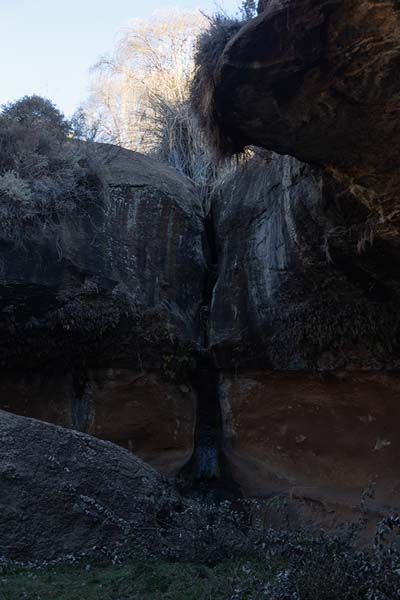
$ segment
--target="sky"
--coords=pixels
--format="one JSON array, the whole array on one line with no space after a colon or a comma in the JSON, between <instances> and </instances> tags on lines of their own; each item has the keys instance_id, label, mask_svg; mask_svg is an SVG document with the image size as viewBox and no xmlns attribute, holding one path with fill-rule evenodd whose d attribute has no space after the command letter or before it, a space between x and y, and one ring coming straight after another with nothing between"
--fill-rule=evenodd
<instances>
[{"instance_id":1,"label":"sky","mask_svg":"<svg viewBox=\"0 0 400 600\"><path fill-rule=\"evenodd\" d=\"M50 98L69 117L88 95L89 69L101 56L111 52L119 32L135 18L149 18L155 11L169 7L192 10L199 9L208 14L213 14L219 6L229 14L236 13L241 0L174 0L170 3L158 0L63 0L0 0L0 105L27 95L37 94Z\"/></svg>"}]
</instances>

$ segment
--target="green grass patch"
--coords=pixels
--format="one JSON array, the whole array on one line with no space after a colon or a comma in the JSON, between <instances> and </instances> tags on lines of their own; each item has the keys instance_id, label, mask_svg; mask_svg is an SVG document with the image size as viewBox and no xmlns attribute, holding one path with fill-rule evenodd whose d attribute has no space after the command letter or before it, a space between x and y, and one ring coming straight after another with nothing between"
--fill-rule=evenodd
<instances>
[{"instance_id":1,"label":"green grass patch","mask_svg":"<svg viewBox=\"0 0 400 600\"><path fill-rule=\"evenodd\" d=\"M172 600L190 600L229 599L239 588L241 591L240 599L253 598L252 591L253 583L273 577L273 569L268 567L265 562L251 561L231 561L223 562L213 567L189 563L175 563L158 560L149 560L137 558L121 565L98 565L89 563L78 565L54 566L42 568L10 567L0 577L0 600L155 600L159 599Z\"/></svg>"}]
</instances>

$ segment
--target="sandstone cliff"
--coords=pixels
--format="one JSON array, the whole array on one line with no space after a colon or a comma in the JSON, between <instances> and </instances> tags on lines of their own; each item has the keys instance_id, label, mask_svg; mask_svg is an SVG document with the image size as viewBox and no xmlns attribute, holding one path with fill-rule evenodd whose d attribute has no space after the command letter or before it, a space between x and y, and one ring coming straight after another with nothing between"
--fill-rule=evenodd
<instances>
[{"instance_id":1,"label":"sandstone cliff","mask_svg":"<svg viewBox=\"0 0 400 600\"><path fill-rule=\"evenodd\" d=\"M248 144L265 149L226 178L213 195L210 215L206 215L194 187L183 177L145 157L110 147L97 150L106 156L107 176L97 202L66 215L50 232L36 237L21 231L20 242L1 240L0 407L64 425L122 444L164 472L174 474L189 463L196 443L194 469L213 478L229 473L244 494L296 498L332 512L352 511L369 485L376 489L371 511L380 514L398 508L400 440L399 316L400 300L398 177L400 135L398 121L399 80L398 76L400 12L396 2L341 0L271 0L260 4L260 15L242 27L230 22L217 41L209 36L202 56L213 60L198 67L195 104L201 121L220 154L240 152Z\"/></svg>"},{"instance_id":2,"label":"sandstone cliff","mask_svg":"<svg viewBox=\"0 0 400 600\"><path fill-rule=\"evenodd\" d=\"M73 204L71 209L49 223L45 219L32 231L25 222L10 240L6 230L1 231L0 320L0 403L2 408L90 433L122 444L167 472L176 472L190 457L193 445L195 398L190 386L181 384L195 366L195 355L202 346L203 330L201 319L204 283L207 271L203 207L191 183L168 168L144 156L117 147L100 145L91 150L101 170L104 187L95 189L90 202Z\"/></svg>"},{"instance_id":3,"label":"sandstone cliff","mask_svg":"<svg viewBox=\"0 0 400 600\"><path fill-rule=\"evenodd\" d=\"M260 3L260 14L237 31L231 22L216 21L209 35L202 38L192 101L204 128L219 155L239 153L248 145L265 148L263 159L255 159L224 184L212 207L218 256L218 279L212 295L210 349L221 372L220 393L227 453L235 476L248 494L283 492L318 502L354 506L370 483L375 486L378 510L397 505L400 483L395 473L399 455L398 401L399 331L398 175L400 134L397 116L400 90L398 77L400 12L396 2L330 0L269 0Z\"/></svg>"},{"instance_id":4,"label":"sandstone cliff","mask_svg":"<svg viewBox=\"0 0 400 600\"><path fill-rule=\"evenodd\" d=\"M189 180L178 176L174 171L143 156L117 147L102 145L95 148L94 152L103 172L104 185L86 205L76 204L50 227L46 220L31 233L27 224L9 240L5 231L1 235L1 333L0 354L1 364L7 368L22 364L33 367L61 361L65 364L83 361L90 365L162 367L163 357L179 346L189 345L193 350L202 342L198 315L202 301L203 282L205 274L203 208Z\"/></svg>"}]
</instances>

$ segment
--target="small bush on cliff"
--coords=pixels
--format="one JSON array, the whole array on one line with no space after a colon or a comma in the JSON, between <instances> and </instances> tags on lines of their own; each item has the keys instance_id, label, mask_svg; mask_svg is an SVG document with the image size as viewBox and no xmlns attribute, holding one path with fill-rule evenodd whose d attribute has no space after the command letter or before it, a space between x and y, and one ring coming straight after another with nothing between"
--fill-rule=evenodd
<instances>
[{"instance_id":1,"label":"small bush on cliff","mask_svg":"<svg viewBox=\"0 0 400 600\"><path fill-rule=\"evenodd\" d=\"M207 197L220 174L220 169L217 168L208 144L203 133L199 127L187 101L172 103L161 96L154 94L151 99L153 114L151 122L154 145L151 155L158 160L172 167L182 175L190 178L195 184L206 205Z\"/></svg>"},{"instance_id":2,"label":"small bush on cliff","mask_svg":"<svg viewBox=\"0 0 400 600\"><path fill-rule=\"evenodd\" d=\"M87 155L86 148L68 137L72 127L62 114L49 100L36 96L30 96L4 106L0 116L0 213L3 239L17 240L38 233L42 235L45 229L50 232L52 224L56 224L62 215L74 210L77 202L81 202L98 191L100 184L100 177L96 183L96 172Z\"/></svg>"},{"instance_id":3,"label":"small bush on cliff","mask_svg":"<svg viewBox=\"0 0 400 600\"><path fill-rule=\"evenodd\" d=\"M31 199L32 193L29 185L16 175L14 171L6 171L0 178L0 197L3 196L12 200L15 202L19 202L23 204L28 203Z\"/></svg>"},{"instance_id":4,"label":"small bush on cliff","mask_svg":"<svg viewBox=\"0 0 400 600\"><path fill-rule=\"evenodd\" d=\"M56 136L63 137L69 133L71 128L70 124L64 116L50 100L36 95L26 96L14 102L5 104L2 108L2 112L0 118L1 122L17 123L24 126L29 127L41 126L47 131L52 131Z\"/></svg>"}]
</instances>

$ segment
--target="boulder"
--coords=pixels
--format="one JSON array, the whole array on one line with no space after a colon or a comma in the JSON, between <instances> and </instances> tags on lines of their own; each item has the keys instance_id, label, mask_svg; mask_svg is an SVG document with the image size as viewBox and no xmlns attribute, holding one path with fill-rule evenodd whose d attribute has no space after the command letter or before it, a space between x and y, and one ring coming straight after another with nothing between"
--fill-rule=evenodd
<instances>
[{"instance_id":1,"label":"boulder","mask_svg":"<svg viewBox=\"0 0 400 600\"><path fill-rule=\"evenodd\" d=\"M217 35L209 41L208 64L200 64L195 91L203 90L202 99L195 104L212 138L223 152L239 152L247 145L256 145L279 153L292 155L303 161L324 167L345 186L356 193L369 212L369 223L394 243L398 238L400 219L397 196L399 184L400 136L398 109L400 98L399 64L400 60L400 13L397 0L362 0L270 0L260 3L260 15L246 24L231 39L219 55L212 55L212 49L218 42Z\"/></svg>"},{"instance_id":2,"label":"boulder","mask_svg":"<svg viewBox=\"0 0 400 600\"><path fill-rule=\"evenodd\" d=\"M103 552L111 554L118 551L127 544L151 547L159 530L158 513L180 505L180 498L158 473L128 451L109 442L101 441L87 435L35 420L0 411L0 555L7 558L24 561L56 560L71 555L80 555Z\"/></svg>"}]
</instances>

